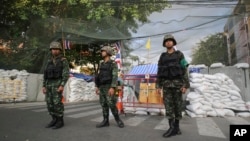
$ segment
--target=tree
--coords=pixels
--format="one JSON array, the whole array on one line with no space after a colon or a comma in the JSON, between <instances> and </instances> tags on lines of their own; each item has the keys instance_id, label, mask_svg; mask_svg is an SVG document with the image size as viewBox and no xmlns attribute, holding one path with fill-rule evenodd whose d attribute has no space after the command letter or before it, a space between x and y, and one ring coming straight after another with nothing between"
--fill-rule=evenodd
<instances>
[{"instance_id":1,"label":"tree","mask_svg":"<svg viewBox=\"0 0 250 141\"><path fill-rule=\"evenodd\" d=\"M153 12L159 12L169 6L166 0L158 0L156 4L150 0L125 1L115 0L45 0L36 1L32 0L2 0L0 15L0 29L7 29L9 35L13 43L10 47L14 50L20 42L27 42L24 50L37 50L35 52L44 52L42 54L46 55L48 51L47 47L49 42L55 38L50 34L56 34L53 29L58 28L48 23L40 23L36 21L51 17L55 17L59 19L67 18L71 18L77 21L90 21L93 23L100 23L97 28L90 24L81 26L81 29L75 29L78 38L78 33L91 27L93 33L103 30L108 27L103 22L106 18L115 20L104 21L111 25L114 24L118 31L130 37L130 32L136 32L140 22L143 23L148 22L148 16ZM32 64L37 64L33 59L43 60L41 59L46 57L35 54L31 58L27 58L23 63L17 63L21 60L15 60L16 67L19 65L25 65L17 68L30 69ZM21 33L27 31L31 31L27 33L29 38L22 38ZM52 32L46 33L42 28L46 27ZM50 37L50 39L40 39L44 35ZM6 62L0 62L0 66L10 66L7 64L3 64ZM90 62L97 62L96 60L86 59ZM16 53L12 53L12 58L17 55ZM29 29L37 29L35 33ZM14 61L8 58L10 64ZM17 52L21 52L18 48ZM26 53L18 53L23 55ZM40 69L37 67L36 71ZM55 26L61 26L59 24Z\"/></svg>"},{"instance_id":2,"label":"tree","mask_svg":"<svg viewBox=\"0 0 250 141\"><path fill-rule=\"evenodd\" d=\"M208 66L209 66L213 63L220 62L226 65L228 65L228 58L227 47L226 38L223 33L216 33L216 34L206 37L205 40L201 40L195 50L193 50L192 59L192 64L204 64Z\"/></svg>"}]
</instances>

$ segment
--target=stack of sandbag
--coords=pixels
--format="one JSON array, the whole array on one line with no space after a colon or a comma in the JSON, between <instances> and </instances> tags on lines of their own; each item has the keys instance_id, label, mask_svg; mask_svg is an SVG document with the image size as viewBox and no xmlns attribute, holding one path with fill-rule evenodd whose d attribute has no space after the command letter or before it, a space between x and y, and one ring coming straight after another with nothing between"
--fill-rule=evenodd
<instances>
[{"instance_id":1,"label":"stack of sandbag","mask_svg":"<svg viewBox=\"0 0 250 141\"><path fill-rule=\"evenodd\" d=\"M29 74L27 71L23 70L22 71L14 70L0 70L0 102L19 102L27 100L27 81Z\"/></svg>"},{"instance_id":2,"label":"stack of sandbag","mask_svg":"<svg viewBox=\"0 0 250 141\"><path fill-rule=\"evenodd\" d=\"M99 100L99 96L95 94L95 86L94 82L87 82L83 79L72 77L68 80L69 90L69 92L67 97L67 101L70 102L87 101Z\"/></svg>"},{"instance_id":3,"label":"stack of sandbag","mask_svg":"<svg viewBox=\"0 0 250 141\"><path fill-rule=\"evenodd\" d=\"M217 116L221 117L228 116L235 116L250 117L249 109L248 108L247 103L243 101L240 93L240 89L234 84L233 80L224 74L220 73L214 74L214 75L194 73L190 73L190 78L191 92L189 92L186 99L190 104L186 106L187 110L186 111L189 116L194 117L198 117Z\"/></svg>"}]
</instances>

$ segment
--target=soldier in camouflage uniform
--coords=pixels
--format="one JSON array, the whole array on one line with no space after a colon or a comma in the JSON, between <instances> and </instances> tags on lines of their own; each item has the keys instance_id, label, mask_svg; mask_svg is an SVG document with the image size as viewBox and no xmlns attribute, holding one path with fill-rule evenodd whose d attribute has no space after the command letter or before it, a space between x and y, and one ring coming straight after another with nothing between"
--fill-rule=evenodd
<instances>
[{"instance_id":1,"label":"soldier in camouflage uniform","mask_svg":"<svg viewBox=\"0 0 250 141\"><path fill-rule=\"evenodd\" d=\"M102 105L103 117L103 121L95 127L99 128L109 126L109 107L118 125L118 127L123 128L124 124L121 119L120 119L118 114L118 110L116 106L117 99L117 95L115 95L115 91L117 84L118 75L118 71L117 64L112 60L110 58L112 55L112 48L108 46L104 46L101 50L101 54L103 58L103 60L100 65L100 69L95 80L96 86L96 94L99 94L100 101L101 107Z\"/></svg>"},{"instance_id":2,"label":"soldier in camouflage uniform","mask_svg":"<svg viewBox=\"0 0 250 141\"><path fill-rule=\"evenodd\" d=\"M187 70L188 64L184 57L183 53L174 49L174 47L177 43L175 39L172 35L166 35L164 38L163 43L163 47L166 47L166 52L162 53L158 62L157 84L156 86L158 89L159 94L163 88L163 95L164 103L166 111L166 116L169 120L169 127L170 127L163 135L163 137L169 137L177 134L181 134L181 132L179 126L179 120L181 120L182 116L182 106L183 102L182 98L182 94L185 94L186 90L188 89L190 85L188 79Z\"/></svg>"},{"instance_id":3,"label":"soldier in camouflage uniform","mask_svg":"<svg viewBox=\"0 0 250 141\"><path fill-rule=\"evenodd\" d=\"M61 53L62 51L62 47L60 43L58 42L53 42L50 44L50 48L52 56L48 61L44 71L44 75L43 86L42 90L45 95L46 102L47 104L47 108L49 113L52 117L52 121L45 127L47 128L51 128L56 129L60 128L64 126L63 115L64 110L64 106L62 102L62 93L69 76L69 65L67 61L63 56Z\"/></svg>"}]
</instances>

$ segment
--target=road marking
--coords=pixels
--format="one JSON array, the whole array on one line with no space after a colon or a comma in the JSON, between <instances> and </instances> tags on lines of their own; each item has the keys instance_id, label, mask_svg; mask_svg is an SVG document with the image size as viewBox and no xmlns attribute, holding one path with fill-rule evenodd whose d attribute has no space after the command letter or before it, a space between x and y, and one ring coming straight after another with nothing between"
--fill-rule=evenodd
<instances>
[{"instance_id":1,"label":"road marking","mask_svg":"<svg viewBox=\"0 0 250 141\"><path fill-rule=\"evenodd\" d=\"M97 105L97 103L84 103L80 104L74 105L69 104L71 105L67 104L66 103L65 108L70 108L81 107L91 105ZM33 109L46 108L46 104L42 106L37 106L29 107L19 108L24 110Z\"/></svg>"},{"instance_id":2,"label":"road marking","mask_svg":"<svg viewBox=\"0 0 250 141\"><path fill-rule=\"evenodd\" d=\"M97 109L99 110L94 110L86 112L87 111L85 111L81 113L69 115L67 117L75 118L79 118L88 116L97 114L102 112L102 109Z\"/></svg>"},{"instance_id":3,"label":"road marking","mask_svg":"<svg viewBox=\"0 0 250 141\"><path fill-rule=\"evenodd\" d=\"M246 120L240 117L225 117L225 119L226 119L232 124L244 124L242 125L246 124L250 124L250 122L249 122Z\"/></svg>"},{"instance_id":4,"label":"road marking","mask_svg":"<svg viewBox=\"0 0 250 141\"><path fill-rule=\"evenodd\" d=\"M198 131L200 135L206 136L217 137L222 138L226 138L225 136L216 124L211 118L196 118L197 125L198 127Z\"/></svg>"},{"instance_id":5,"label":"road marking","mask_svg":"<svg viewBox=\"0 0 250 141\"><path fill-rule=\"evenodd\" d=\"M22 103L18 104L20 103L16 104L14 104L7 106L6 104L5 108L11 108L9 109L17 108L21 108L35 106L41 106L47 104L44 102L40 103Z\"/></svg>"},{"instance_id":6,"label":"road marking","mask_svg":"<svg viewBox=\"0 0 250 141\"><path fill-rule=\"evenodd\" d=\"M148 118L151 116L134 116L136 117L129 118L129 119L125 121L125 125L132 126L137 126L147 119Z\"/></svg>"},{"instance_id":7,"label":"road marking","mask_svg":"<svg viewBox=\"0 0 250 141\"><path fill-rule=\"evenodd\" d=\"M65 107L65 109L64 113L68 113L80 111L86 110L93 109L100 107L99 105L91 104L84 104L86 105L83 104L81 105L70 105ZM40 109L33 110L31 111L38 112L43 112L47 111L47 108L44 108ZM68 108L74 108L76 109L66 109ZM84 107L84 106L88 106L89 107ZM81 107L79 108L75 108L76 107Z\"/></svg>"},{"instance_id":8,"label":"road marking","mask_svg":"<svg viewBox=\"0 0 250 141\"><path fill-rule=\"evenodd\" d=\"M100 105L92 105L94 106L84 107L72 109L66 109L64 113L68 113L80 111L93 109L100 108Z\"/></svg>"},{"instance_id":9,"label":"road marking","mask_svg":"<svg viewBox=\"0 0 250 141\"><path fill-rule=\"evenodd\" d=\"M156 126L155 127L154 129L157 130L167 130L169 127L168 123L169 123L168 119L167 118L163 118L160 123Z\"/></svg>"}]
</instances>

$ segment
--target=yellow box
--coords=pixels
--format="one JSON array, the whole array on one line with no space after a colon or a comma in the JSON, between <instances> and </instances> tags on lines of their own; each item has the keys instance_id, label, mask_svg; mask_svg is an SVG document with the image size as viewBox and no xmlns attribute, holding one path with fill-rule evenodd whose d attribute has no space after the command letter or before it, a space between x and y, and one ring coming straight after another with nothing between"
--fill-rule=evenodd
<instances>
[{"instance_id":1,"label":"yellow box","mask_svg":"<svg viewBox=\"0 0 250 141\"><path fill-rule=\"evenodd\" d=\"M156 85L155 83L140 83L140 89L155 89Z\"/></svg>"},{"instance_id":2,"label":"yellow box","mask_svg":"<svg viewBox=\"0 0 250 141\"><path fill-rule=\"evenodd\" d=\"M140 89L139 98L139 102L142 103L151 103L158 104L162 103L162 100L160 99L162 99L160 94L157 93L156 89L148 89L150 90L144 89Z\"/></svg>"}]
</instances>

